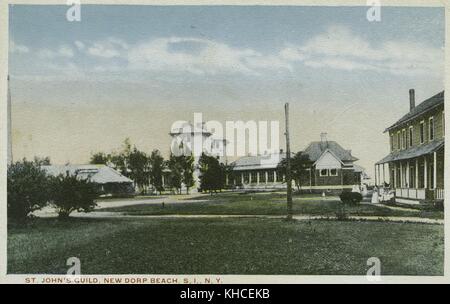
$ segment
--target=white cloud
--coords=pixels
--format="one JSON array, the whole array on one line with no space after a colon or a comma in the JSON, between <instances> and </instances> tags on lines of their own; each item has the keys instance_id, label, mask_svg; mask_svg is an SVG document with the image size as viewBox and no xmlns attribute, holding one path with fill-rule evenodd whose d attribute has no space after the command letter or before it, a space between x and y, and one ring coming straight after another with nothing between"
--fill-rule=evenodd
<instances>
[{"instance_id":1,"label":"white cloud","mask_svg":"<svg viewBox=\"0 0 450 304\"><path fill-rule=\"evenodd\" d=\"M124 56L124 54L128 48L128 45L124 41L117 39L113 38L109 38L109 39L93 43L87 50L88 54L99 57L106 58L111 58Z\"/></svg>"},{"instance_id":2,"label":"white cloud","mask_svg":"<svg viewBox=\"0 0 450 304\"><path fill-rule=\"evenodd\" d=\"M52 59L60 57L66 58L70 58L74 57L74 53L72 48L70 46L64 45L60 45L56 50L46 49L42 49L38 51L38 56L41 58L48 59Z\"/></svg>"},{"instance_id":3,"label":"white cloud","mask_svg":"<svg viewBox=\"0 0 450 304\"><path fill-rule=\"evenodd\" d=\"M80 50L80 51L84 50L85 46L85 45L82 41L78 41L78 40L74 42L74 43L78 50Z\"/></svg>"},{"instance_id":4,"label":"white cloud","mask_svg":"<svg viewBox=\"0 0 450 304\"><path fill-rule=\"evenodd\" d=\"M315 36L302 45L286 48L280 54L284 59L294 61L303 61L306 66L318 68L328 68L351 71L356 70L367 70L390 73L400 75L440 75L443 71L442 67L444 62L444 53L442 49L431 47L427 45L415 42L403 41L390 41L382 42L378 45L372 45L366 40L356 35L348 28L341 26L332 26L325 33Z\"/></svg>"},{"instance_id":5,"label":"white cloud","mask_svg":"<svg viewBox=\"0 0 450 304\"><path fill-rule=\"evenodd\" d=\"M11 41L10 45L10 49L11 53L28 53L30 51L28 47L24 45L21 45L17 44L13 41Z\"/></svg>"}]
</instances>

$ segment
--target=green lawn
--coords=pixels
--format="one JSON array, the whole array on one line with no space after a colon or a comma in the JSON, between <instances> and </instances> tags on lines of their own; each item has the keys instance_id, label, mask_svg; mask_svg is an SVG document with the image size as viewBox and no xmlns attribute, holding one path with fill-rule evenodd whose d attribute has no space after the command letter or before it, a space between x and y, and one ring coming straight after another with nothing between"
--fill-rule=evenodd
<instances>
[{"instance_id":1,"label":"green lawn","mask_svg":"<svg viewBox=\"0 0 450 304\"><path fill-rule=\"evenodd\" d=\"M211 196L206 195L194 198L200 202L178 203L152 204L143 204L131 206L100 209L99 211L122 212L128 215L156 215L179 214L229 214L234 215L238 214L249 215L286 215L286 198L285 194L279 193L253 193L249 194L231 193L223 193ZM337 210L342 207L339 199L335 197L323 197L316 195L302 195L293 197L293 208L294 214L308 215L335 216ZM430 211L403 209L392 209L382 205L361 204L357 206L349 206L345 208L349 215L368 216L397 216L412 217L443 218L443 212L437 211ZM201 200L208 200L202 203Z\"/></svg>"},{"instance_id":2,"label":"green lawn","mask_svg":"<svg viewBox=\"0 0 450 304\"><path fill-rule=\"evenodd\" d=\"M378 257L381 261L382 275L443 275L444 239L443 225L381 222L329 221L324 220L287 222L280 219L258 219L254 218L228 219L91 219L71 218L65 222L54 219L36 219L25 228L10 227L8 233L8 273L42 273L63 274L67 271L66 259L73 256L80 258L82 274L257 274L340 275L364 275L369 267L365 263L369 257Z\"/></svg>"}]
</instances>

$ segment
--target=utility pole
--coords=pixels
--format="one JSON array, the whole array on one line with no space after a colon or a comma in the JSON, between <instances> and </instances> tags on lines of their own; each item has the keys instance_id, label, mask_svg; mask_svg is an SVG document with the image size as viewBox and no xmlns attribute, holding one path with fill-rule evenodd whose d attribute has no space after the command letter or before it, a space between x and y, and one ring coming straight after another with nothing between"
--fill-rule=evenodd
<instances>
[{"instance_id":1,"label":"utility pole","mask_svg":"<svg viewBox=\"0 0 450 304\"><path fill-rule=\"evenodd\" d=\"M289 125L289 103L285 103L285 125L286 147L286 157L287 165L286 172L287 194L287 220L291 220L293 216L292 195L292 180L291 173L290 152L290 148Z\"/></svg>"},{"instance_id":2,"label":"utility pole","mask_svg":"<svg viewBox=\"0 0 450 304\"><path fill-rule=\"evenodd\" d=\"M8 143L7 152L7 164L9 165L13 163L12 146L12 141L11 116L11 105L10 84L10 80L9 75L8 73L7 80L7 145Z\"/></svg>"}]
</instances>

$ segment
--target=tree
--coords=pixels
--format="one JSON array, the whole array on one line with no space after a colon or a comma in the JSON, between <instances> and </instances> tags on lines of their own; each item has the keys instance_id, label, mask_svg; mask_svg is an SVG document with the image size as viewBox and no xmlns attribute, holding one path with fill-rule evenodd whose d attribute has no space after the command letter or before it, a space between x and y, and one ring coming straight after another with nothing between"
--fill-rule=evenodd
<instances>
[{"instance_id":1,"label":"tree","mask_svg":"<svg viewBox=\"0 0 450 304\"><path fill-rule=\"evenodd\" d=\"M189 194L189 189L195 185L195 182L193 174L194 172L194 157L191 155L182 155L184 156L180 156L182 171L183 169L182 176L182 181L186 188L186 193Z\"/></svg>"},{"instance_id":2,"label":"tree","mask_svg":"<svg viewBox=\"0 0 450 304\"><path fill-rule=\"evenodd\" d=\"M67 174L52 178L52 204L56 209L60 218L67 218L74 211L91 212L96 206L95 200L98 193L95 184L86 179L81 179L76 175L71 175Z\"/></svg>"},{"instance_id":3,"label":"tree","mask_svg":"<svg viewBox=\"0 0 450 304\"><path fill-rule=\"evenodd\" d=\"M199 160L200 180L200 189L203 191L208 191L212 194L213 193L224 188L225 178L225 170L224 166L220 164L218 159L215 157L206 155L203 152Z\"/></svg>"},{"instance_id":4,"label":"tree","mask_svg":"<svg viewBox=\"0 0 450 304\"><path fill-rule=\"evenodd\" d=\"M149 184L150 176L149 159L147 155L143 152L134 147L130 152L128 156L128 165L129 177L134 181L135 185L139 188L141 192L145 193L147 188Z\"/></svg>"},{"instance_id":5,"label":"tree","mask_svg":"<svg viewBox=\"0 0 450 304\"><path fill-rule=\"evenodd\" d=\"M32 212L40 209L46 205L50 198L49 185L49 178L46 172L42 169L38 163L27 161L24 158L22 162L17 162L8 166L7 173L7 206L8 218L21 221L27 218Z\"/></svg>"},{"instance_id":6,"label":"tree","mask_svg":"<svg viewBox=\"0 0 450 304\"><path fill-rule=\"evenodd\" d=\"M299 192L302 182L302 176L307 173L307 168L311 168L312 162L309 157L309 155L300 151L295 154L291 159L291 174L296 186ZM277 169L280 174L286 174L286 170L287 162L285 157L278 165Z\"/></svg>"},{"instance_id":7,"label":"tree","mask_svg":"<svg viewBox=\"0 0 450 304\"><path fill-rule=\"evenodd\" d=\"M111 160L111 155L102 152L98 152L91 155L90 164L100 164L107 165Z\"/></svg>"},{"instance_id":8,"label":"tree","mask_svg":"<svg viewBox=\"0 0 450 304\"><path fill-rule=\"evenodd\" d=\"M169 182L168 180L169 187L176 190L176 192L181 193L182 182L183 178L183 168L182 164L181 159L182 156L176 156L173 154L171 154L169 159L167 163L167 167L168 167L170 171L169 176Z\"/></svg>"},{"instance_id":9,"label":"tree","mask_svg":"<svg viewBox=\"0 0 450 304\"><path fill-rule=\"evenodd\" d=\"M41 157L35 156L34 159L34 163L39 166L50 165L51 165L51 162L49 157Z\"/></svg>"},{"instance_id":10,"label":"tree","mask_svg":"<svg viewBox=\"0 0 450 304\"><path fill-rule=\"evenodd\" d=\"M163 184L163 173L165 165L164 159L161 154L159 150L153 150L150 157L149 156L150 176L150 183L156 191L158 191L161 195L161 193L164 189Z\"/></svg>"}]
</instances>

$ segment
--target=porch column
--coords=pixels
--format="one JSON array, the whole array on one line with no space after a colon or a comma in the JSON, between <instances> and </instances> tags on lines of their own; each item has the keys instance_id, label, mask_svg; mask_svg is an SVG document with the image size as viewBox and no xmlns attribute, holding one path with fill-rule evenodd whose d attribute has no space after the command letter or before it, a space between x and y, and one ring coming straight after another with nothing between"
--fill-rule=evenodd
<instances>
[{"instance_id":1,"label":"porch column","mask_svg":"<svg viewBox=\"0 0 450 304\"><path fill-rule=\"evenodd\" d=\"M277 180L277 173L275 169L274 174L274 178L273 182L275 183Z\"/></svg>"},{"instance_id":2,"label":"porch column","mask_svg":"<svg viewBox=\"0 0 450 304\"><path fill-rule=\"evenodd\" d=\"M403 178L403 166L401 160L400 163L400 188L403 188L404 183Z\"/></svg>"},{"instance_id":3,"label":"porch column","mask_svg":"<svg viewBox=\"0 0 450 304\"><path fill-rule=\"evenodd\" d=\"M377 180L377 165L374 166L375 174L374 172L375 182L375 186L377 186L378 185Z\"/></svg>"},{"instance_id":4,"label":"porch column","mask_svg":"<svg viewBox=\"0 0 450 304\"><path fill-rule=\"evenodd\" d=\"M415 188L418 189L419 187L419 159L417 158L416 157L415 173Z\"/></svg>"},{"instance_id":5,"label":"porch column","mask_svg":"<svg viewBox=\"0 0 450 304\"><path fill-rule=\"evenodd\" d=\"M377 168L378 174L378 183L381 184L380 171L380 165L378 164L377 166L378 170Z\"/></svg>"},{"instance_id":6,"label":"porch column","mask_svg":"<svg viewBox=\"0 0 450 304\"><path fill-rule=\"evenodd\" d=\"M437 186L437 152L434 152L433 155L434 160L433 165L433 189L435 189L437 188L436 184Z\"/></svg>"},{"instance_id":7,"label":"porch column","mask_svg":"<svg viewBox=\"0 0 450 304\"><path fill-rule=\"evenodd\" d=\"M252 182L252 173L250 170L249 175L249 184L253 183Z\"/></svg>"},{"instance_id":8,"label":"porch column","mask_svg":"<svg viewBox=\"0 0 450 304\"><path fill-rule=\"evenodd\" d=\"M385 169L385 165L387 164L384 163L382 164L383 168L382 166L383 174L383 187L386 182Z\"/></svg>"},{"instance_id":9,"label":"porch column","mask_svg":"<svg viewBox=\"0 0 450 304\"><path fill-rule=\"evenodd\" d=\"M229 183L228 173L227 175L226 173L226 179L225 184L228 185Z\"/></svg>"},{"instance_id":10,"label":"porch column","mask_svg":"<svg viewBox=\"0 0 450 304\"><path fill-rule=\"evenodd\" d=\"M258 186L260 182L260 173L261 172L257 171L257 182Z\"/></svg>"},{"instance_id":11,"label":"porch column","mask_svg":"<svg viewBox=\"0 0 450 304\"><path fill-rule=\"evenodd\" d=\"M393 188L396 188L397 186L397 167L395 162L393 163L394 171L394 177L393 175L394 179Z\"/></svg>"},{"instance_id":12,"label":"porch column","mask_svg":"<svg viewBox=\"0 0 450 304\"><path fill-rule=\"evenodd\" d=\"M241 176L241 183L243 186L244 182L244 174L242 171Z\"/></svg>"},{"instance_id":13,"label":"porch column","mask_svg":"<svg viewBox=\"0 0 450 304\"><path fill-rule=\"evenodd\" d=\"M267 185L268 181L268 171L265 171L265 182Z\"/></svg>"},{"instance_id":14,"label":"porch column","mask_svg":"<svg viewBox=\"0 0 450 304\"><path fill-rule=\"evenodd\" d=\"M424 156L424 188L427 189L428 185L428 164L426 156Z\"/></svg>"},{"instance_id":15,"label":"porch column","mask_svg":"<svg viewBox=\"0 0 450 304\"><path fill-rule=\"evenodd\" d=\"M406 174L406 180L407 188L411 188L410 181L410 163L408 159L407 163Z\"/></svg>"}]
</instances>

